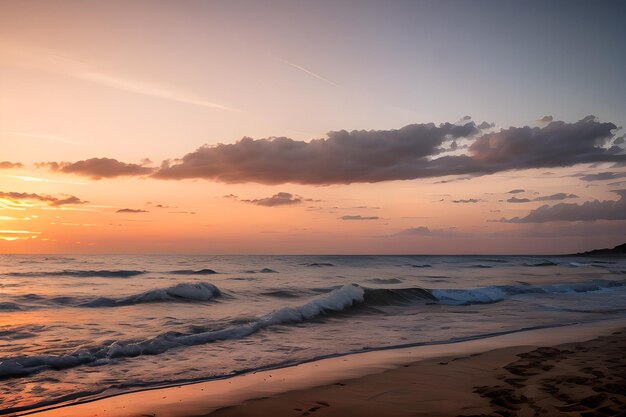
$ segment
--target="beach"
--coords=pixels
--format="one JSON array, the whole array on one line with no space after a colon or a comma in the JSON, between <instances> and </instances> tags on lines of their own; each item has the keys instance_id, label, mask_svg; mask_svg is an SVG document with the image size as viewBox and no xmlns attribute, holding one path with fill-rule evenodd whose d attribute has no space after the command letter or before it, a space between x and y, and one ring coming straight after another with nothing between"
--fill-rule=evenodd
<instances>
[{"instance_id":1,"label":"beach","mask_svg":"<svg viewBox=\"0 0 626 417\"><path fill-rule=\"evenodd\" d=\"M130 393L57 408L32 414L39 417L63 417L158 416L162 417L223 416L342 416L346 415L387 416L598 416L619 415L626 403L626 359L626 319L517 332L489 338L443 345L421 346L363 353L324 359L289 367L260 371L225 379Z\"/></svg>"}]
</instances>

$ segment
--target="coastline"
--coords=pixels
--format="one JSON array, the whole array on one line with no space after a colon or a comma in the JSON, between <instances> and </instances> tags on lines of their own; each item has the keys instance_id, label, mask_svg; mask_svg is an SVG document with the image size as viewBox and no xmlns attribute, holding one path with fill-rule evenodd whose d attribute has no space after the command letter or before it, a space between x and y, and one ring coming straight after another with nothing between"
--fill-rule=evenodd
<instances>
[{"instance_id":1,"label":"coastline","mask_svg":"<svg viewBox=\"0 0 626 417\"><path fill-rule=\"evenodd\" d=\"M282 414L275 408L294 402L307 393L315 396L322 390L334 387L339 387L347 381L364 381L375 389L382 383L389 383L386 373L419 368L418 375L435 364L455 362L465 365L464 361L471 360L475 355L490 352L488 363L496 364L494 371L518 358L514 355L532 350L537 347L547 347L588 341L600 336L608 335L626 327L626 318L524 331L455 343L429 345L372 351L328 358L286 367L254 372L223 379L131 392L83 402L78 401L41 410L33 410L12 414L44 417L137 416L182 417L212 415L219 416L250 415L253 406L254 414L262 415L260 408L267 407L268 414L281 415L297 415L297 407L304 413L311 412L306 410L317 407L314 411L333 415L329 407L319 404L304 408L298 405L288 409L291 414ZM484 407L490 403L465 387L461 391L482 401L473 407ZM442 375L454 376L449 366ZM457 391L447 389L449 395ZM384 378L377 383L375 378ZM470 367L479 365L472 362ZM403 402L395 401L401 406ZM404 415L399 412L393 415ZM439 365L438 369L446 368Z\"/></svg>"}]
</instances>

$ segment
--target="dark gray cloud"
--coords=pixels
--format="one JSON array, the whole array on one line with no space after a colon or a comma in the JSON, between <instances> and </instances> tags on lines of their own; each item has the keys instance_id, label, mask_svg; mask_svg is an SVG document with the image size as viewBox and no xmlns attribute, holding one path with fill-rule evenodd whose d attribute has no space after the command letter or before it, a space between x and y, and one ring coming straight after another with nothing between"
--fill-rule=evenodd
<instances>
[{"instance_id":1,"label":"dark gray cloud","mask_svg":"<svg viewBox=\"0 0 626 417\"><path fill-rule=\"evenodd\" d=\"M233 144L221 144L214 146L204 146L183 157L181 162L163 167L153 176L166 179L205 178L229 183L244 182L254 182L270 184L284 183L321 184L364 182L374 182L442 175L427 173L430 158L441 153L443 144L456 138L469 137L480 132L472 121L463 125L446 123L438 126L432 123L409 125L397 130L345 131L329 132L327 137L306 142L283 137L257 140L245 138Z\"/></svg>"},{"instance_id":2,"label":"dark gray cloud","mask_svg":"<svg viewBox=\"0 0 626 417\"><path fill-rule=\"evenodd\" d=\"M381 218L378 216L371 216L351 215L345 215L338 218L341 220L347 221L358 220L378 220Z\"/></svg>"},{"instance_id":3,"label":"dark gray cloud","mask_svg":"<svg viewBox=\"0 0 626 417\"><path fill-rule=\"evenodd\" d=\"M479 162L483 166L475 168L477 172L488 173L514 169L555 167L586 163L620 161L626 160L626 155L620 154L615 150L607 149L603 147L613 138L613 131L617 129L616 124L599 122L591 115L575 123L555 121L544 127L514 127L483 135L475 140L469 149L473 164Z\"/></svg>"},{"instance_id":4,"label":"dark gray cloud","mask_svg":"<svg viewBox=\"0 0 626 417\"><path fill-rule=\"evenodd\" d=\"M6 161L0 161L0 169L4 169L21 168L23 167L23 164L18 162L17 163Z\"/></svg>"},{"instance_id":5,"label":"dark gray cloud","mask_svg":"<svg viewBox=\"0 0 626 417\"><path fill-rule=\"evenodd\" d=\"M509 191L506 193L511 194L523 193L526 191L523 189L514 189Z\"/></svg>"},{"instance_id":6,"label":"dark gray cloud","mask_svg":"<svg viewBox=\"0 0 626 417\"><path fill-rule=\"evenodd\" d=\"M116 213L148 213L149 211L141 209L134 209L128 208L124 208L116 211Z\"/></svg>"},{"instance_id":7,"label":"dark gray cloud","mask_svg":"<svg viewBox=\"0 0 626 417\"><path fill-rule=\"evenodd\" d=\"M489 129L495 127L495 123L491 122L491 123L484 121L476 127L479 129L484 130Z\"/></svg>"},{"instance_id":8,"label":"dark gray cloud","mask_svg":"<svg viewBox=\"0 0 626 417\"><path fill-rule=\"evenodd\" d=\"M453 203L477 203L481 201L480 199L470 198L471 199L466 199L452 200Z\"/></svg>"},{"instance_id":9,"label":"dark gray cloud","mask_svg":"<svg viewBox=\"0 0 626 417\"><path fill-rule=\"evenodd\" d=\"M532 200L535 201L555 201L569 199L574 198L578 198L580 197L574 194L560 193L550 195L537 197Z\"/></svg>"},{"instance_id":10,"label":"dark gray cloud","mask_svg":"<svg viewBox=\"0 0 626 417\"><path fill-rule=\"evenodd\" d=\"M549 115L547 115L542 117L537 121L544 123L549 123L553 121L553 116Z\"/></svg>"},{"instance_id":11,"label":"dark gray cloud","mask_svg":"<svg viewBox=\"0 0 626 417\"><path fill-rule=\"evenodd\" d=\"M284 138L257 139L245 138L233 144L202 147L184 156L179 162L167 163L153 175L164 179L204 178L231 183L241 182L276 183L326 184L387 181L455 175L483 175L510 170L568 166L585 163L626 161L626 156L619 147L606 148L617 128L614 123L603 123L590 116L574 123L554 121L542 127L513 127L475 137L480 131L472 121L463 125L447 124L413 124L397 130L371 131L344 131L330 132L327 138L307 142ZM444 143L459 138L473 140L465 155L442 155Z\"/></svg>"},{"instance_id":12,"label":"dark gray cloud","mask_svg":"<svg viewBox=\"0 0 626 417\"><path fill-rule=\"evenodd\" d=\"M265 198L250 200L240 200L246 202L258 205L268 207L272 207L286 205L290 205L299 204L303 201L300 196L296 196L286 192L280 192L272 196Z\"/></svg>"},{"instance_id":13,"label":"dark gray cloud","mask_svg":"<svg viewBox=\"0 0 626 417\"><path fill-rule=\"evenodd\" d=\"M622 178L626 178L626 172L601 172L603 173L587 174L580 176L581 180L590 182L593 181L612 180Z\"/></svg>"},{"instance_id":14,"label":"dark gray cloud","mask_svg":"<svg viewBox=\"0 0 626 417\"><path fill-rule=\"evenodd\" d=\"M55 197L50 195L44 194L31 193L13 192L4 192L0 191L0 197L9 199L10 200L34 200L44 202L52 206L73 205L84 204L88 202L80 199L80 198L70 195L64 195L61 197Z\"/></svg>"},{"instance_id":15,"label":"dark gray cloud","mask_svg":"<svg viewBox=\"0 0 626 417\"><path fill-rule=\"evenodd\" d=\"M260 139L244 138L232 144L205 145L179 159L164 161L159 169L154 169L141 164L129 164L108 158L93 158L73 163L52 162L38 164L56 171L98 178L150 175L155 178L168 179L208 179L228 183L253 182L267 184L294 183L320 185L362 183L448 176L477 176L512 170L571 166L584 163L605 163L626 164L626 154L623 148L615 144L616 125L608 122L600 122L593 115L573 123L553 121L541 127L513 127L486 134L471 121L463 124L412 124L396 130L331 131L327 137L306 142L283 137ZM449 154L457 138L470 144L464 154Z\"/></svg>"},{"instance_id":16,"label":"dark gray cloud","mask_svg":"<svg viewBox=\"0 0 626 417\"><path fill-rule=\"evenodd\" d=\"M522 198L512 197L506 200L509 203L526 203L531 201L531 200L527 198Z\"/></svg>"},{"instance_id":17,"label":"dark gray cloud","mask_svg":"<svg viewBox=\"0 0 626 417\"><path fill-rule=\"evenodd\" d=\"M544 205L532 211L525 217L516 217L509 219L501 219L502 222L515 223L538 223L562 221L584 221L607 220L626 220L626 190L617 190L613 191L619 195L619 200L609 200L601 201L597 200L584 202L583 204L571 203L560 203L553 206Z\"/></svg>"},{"instance_id":18,"label":"dark gray cloud","mask_svg":"<svg viewBox=\"0 0 626 417\"><path fill-rule=\"evenodd\" d=\"M39 167L45 167L53 171L90 177L93 179L112 178L128 176L138 176L150 174L155 169L138 164L130 163L126 163L110 158L90 158L90 159L78 161L73 163L65 162L44 162L36 164Z\"/></svg>"}]
</instances>

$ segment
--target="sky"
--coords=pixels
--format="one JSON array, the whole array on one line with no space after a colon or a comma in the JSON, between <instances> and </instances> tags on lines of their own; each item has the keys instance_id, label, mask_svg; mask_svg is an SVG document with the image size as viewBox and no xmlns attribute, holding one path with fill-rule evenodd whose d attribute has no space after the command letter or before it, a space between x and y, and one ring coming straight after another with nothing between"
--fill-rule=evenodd
<instances>
[{"instance_id":1,"label":"sky","mask_svg":"<svg viewBox=\"0 0 626 417\"><path fill-rule=\"evenodd\" d=\"M626 72L626 46L623 35L626 4L620 1L145 1L0 1L0 253L396 254L553 254L616 246L626 240Z\"/></svg>"}]
</instances>

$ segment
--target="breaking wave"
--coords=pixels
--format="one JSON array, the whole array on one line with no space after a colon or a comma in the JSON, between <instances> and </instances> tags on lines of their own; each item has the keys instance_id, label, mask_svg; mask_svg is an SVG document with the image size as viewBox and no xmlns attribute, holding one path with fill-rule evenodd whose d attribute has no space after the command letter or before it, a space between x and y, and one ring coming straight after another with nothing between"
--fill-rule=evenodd
<instances>
[{"instance_id":1,"label":"breaking wave","mask_svg":"<svg viewBox=\"0 0 626 417\"><path fill-rule=\"evenodd\" d=\"M36 372L48 369L63 369L88 364L104 364L113 359L117 358L134 357L142 355L156 355L178 347L191 346L209 343L222 340L239 339L248 336L268 327L285 324L303 322L327 313L341 311L363 301L364 297L364 289L356 285L346 285L322 296L318 297L300 306L282 308L244 324L236 325L219 330L187 334L168 332L155 337L141 341L118 341L105 346L89 349L83 349L68 355L43 355L6 358L0 358L0 378L5 378L25 376Z\"/></svg>"}]
</instances>

